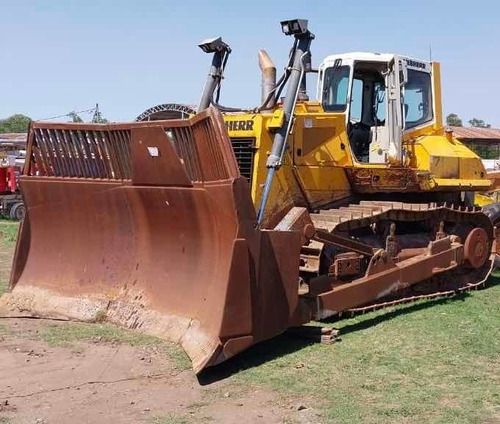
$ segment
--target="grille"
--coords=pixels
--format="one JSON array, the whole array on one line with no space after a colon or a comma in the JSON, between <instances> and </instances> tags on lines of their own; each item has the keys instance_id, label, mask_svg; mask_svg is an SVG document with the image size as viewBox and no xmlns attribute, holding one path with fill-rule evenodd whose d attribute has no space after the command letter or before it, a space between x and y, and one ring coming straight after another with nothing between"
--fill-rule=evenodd
<instances>
[{"instance_id":1,"label":"grille","mask_svg":"<svg viewBox=\"0 0 500 424\"><path fill-rule=\"evenodd\" d=\"M253 162L255 150L255 138L231 138L231 142L241 175L247 178L250 184L252 181L252 174Z\"/></svg>"},{"instance_id":2,"label":"grille","mask_svg":"<svg viewBox=\"0 0 500 424\"><path fill-rule=\"evenodd\" d=\"M111 130L89 129L77 129L65 124L55 124L51 126L45 123L38 124L34 123L30 145L33 166L30 166L29 175L65 177L102 178L119 180L130 179L130 130L124 129ZM88 128L99 128L99 126L92 127Z\"/></svg>"},{"instance_id":3,"label":"grille","mask_svg":"<svg viewBox=\"0 0 500 424\"><path fill-rule=\"evenodd\" d=\"M179 159L183 165L189 178L194 182L220 181L235 178L240 175L227 136L224 132L223 122L219 112L206 111L189 120L153 121L146 123L111 124L107 125L87 124L69 124L38 122L32 122L28 143L29 158L24 173L30 176L119 180L124 181L133 180L131 144L138 141L132 141L135 128L163 127L169 140L173 145ZM247 149L251 153L252 139L244 143L237 141L235 150L241 161L246 176L250 177L252 157L245 153Z\"/></svg>"}]
</instances>

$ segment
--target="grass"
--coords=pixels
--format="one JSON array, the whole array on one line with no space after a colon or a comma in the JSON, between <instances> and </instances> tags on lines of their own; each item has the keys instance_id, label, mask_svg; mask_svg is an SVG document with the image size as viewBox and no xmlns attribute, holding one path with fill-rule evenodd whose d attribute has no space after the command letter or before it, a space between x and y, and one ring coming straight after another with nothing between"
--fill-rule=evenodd
<instances>
[{"instance_id":1,"label":"grass","mask_svg":"<svg viewBox=\"0 0 500 424\"><path fill-rule=\"evenodd\" d=\"M18 233L19 223L18 221L12 221L4 219L0 219L0 241L5 244L9 246L14 246L16 242Z\"/></svg>"},{"instance_id":2,"label":"grass","mask_svg":"<svg viewBox=\"0 0 500 424\"><path fill-rule=\"evenodd\" d=\"M43 329L39 334L40 338L51 346L59 346L75 349L75 343L82 342L117 343L122 344L127 344L136 347L156 347L162 350L172 361L177 369L188 369L190 365L189 359L179 346L165 341L155 337L142 334L140 332L124 329L111 324L89 323L65 323L61 324L52 324Z\"/></svg>"},{"instance_id":3,"label":"grass","mask_svg":"<svg viewBox=\"0 0 500 424\"><path fill-rule=\"evenodd\" d=\"M187 424L190 422L187 418L173 414L168 414L166 415L165 415L154 417L152 423L155 424Z\"/></svg>"},{"instance_id":4,"label":"grass","mask_svg":"<svg viewBox=\"0 0 500 424\"><path fill-rule=\"evenodd\" d=\"M3 264L7 263L10 264L12 257L12 253L16 242L19 225L19 222L2 219L0 219L0 261L2 264L0 267L0 296L6 291L10 270Z\"/></svg>"},{"instance_id":5,"label":"grass","mask_svg":"<svg viewBox=\"0 0 500 424\"><path fill-rule=\"evenodd\" d=\"M11 421L8 417L4 417L0 416L0 424L10 424L11 422Z\"/></svg>"},{"instance_id":6,"label":"grass","mask_svg":"<svg viewBox=\"0 0 500 424\"><path fill-rule=\"evenodd\" d=\"M46 327L41 334L41 338L51 346L68 346L77 341L100 341L110 343L119 343L128 344L132 346L158 346L162 343L160 339L123 329L110 324L69 323L71 324L53 324Z\"/></svg>"},{"instance_id":7,"label":"grass","mask_svg":"<svg viewBox=\"0 0 500 424\"><path fill-rule=\"evenodd\" d=\"M500 277L491 278L493 285L487 289L453 299L427 301L372 313L328 324L341 330L341 342L328 346L307 343L283 336L256 346L226 364L226 372L235 373L232 379L240 384L264 386L273 389L294 399L303 399L308 406L321 410L323 422L344 423L481 423L487 420L500 419L500 283Z\"/></svg>"},{"instance_id":8,"label":"grass","mask_svg":"<svg viewBox=\"0 0 500 424\"><path fill-rule=\"evenodd\" d=\"M179 415L171 413L168 414L154 417L152 423L153 424L189 424L194 423L198 424L203 423L209 423L214 422L212 418L208 417L191 417L183 415Z\"/></svg>"},{"instance_id":9,"label":"grass","mask_svg":"<svg viewBox=\"0 0 500 424\"><path fill-rule=\"evenodd\" d=\"M209 405L209 403L205 401L197 401L190 403L187 407L187 409L194 412L197 411L202 408Z\"/></svg>"}]
</instances>

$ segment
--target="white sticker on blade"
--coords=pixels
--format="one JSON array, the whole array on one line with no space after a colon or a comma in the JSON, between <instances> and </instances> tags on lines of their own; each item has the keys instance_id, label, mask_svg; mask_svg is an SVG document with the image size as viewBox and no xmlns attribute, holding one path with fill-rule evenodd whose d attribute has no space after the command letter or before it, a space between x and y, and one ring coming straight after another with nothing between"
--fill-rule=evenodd
<instances>
[{"instance_id":1,"label":"white sticker on blade","mask_svg":"<svg viewBox=\"0 0 500 424\"><path fill-rule=\"evenodd\" d=\"M152 147L148 146L147 148L149 153L151 157L158 157L159 155L159 151L158 147Z\"/></svg>"}]
</instances>

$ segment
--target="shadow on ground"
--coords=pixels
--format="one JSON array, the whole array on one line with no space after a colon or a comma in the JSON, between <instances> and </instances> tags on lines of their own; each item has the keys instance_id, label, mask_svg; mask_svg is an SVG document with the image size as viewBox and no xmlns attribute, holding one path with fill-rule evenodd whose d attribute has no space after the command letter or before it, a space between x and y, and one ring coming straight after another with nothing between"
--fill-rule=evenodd
<instances>
[{"instance_id":1,"label":"shadow on ground","mask_svg":"<svg viewBox=\"0 0 500 424\"><path fill-rule=\"evenodd\" d=\"M222 380L247 369L255 367L272 360L295 352L315 343L313 341L295 338L285 334L286 335L280 335L270 340L256 344L242 353L216 366L208 368L198 375L198 380L201 385L206 385Z\"/></svg>"},{"instance_id":2,"label":"shadow on ground","mask_svg":"<svg viewBox=\"0 0 500 424\"><path fill-rule=\"evenodd\" d=\"M262 364L280 357L288 355L316 343L313 341L301 339L285 334L266 341L256 344L249 349L225 362L219 365L207 369L198 375L198 380L201 385L205 385L225 379L244 370L256 367ZM377 325L402 316L430 308L450 302L462 302L472 295L466 292L454 297L437 299L411 304L400 306L396 310L388 309L386 313L369 318L362 321L347 325L341 328L340 336L373 327ZM500 273L490 277L486 286L482 290L486 290L500 284ZM344 318L338 318L325 321L329 324L341 322Z\"/></svg>"}]
</instances>

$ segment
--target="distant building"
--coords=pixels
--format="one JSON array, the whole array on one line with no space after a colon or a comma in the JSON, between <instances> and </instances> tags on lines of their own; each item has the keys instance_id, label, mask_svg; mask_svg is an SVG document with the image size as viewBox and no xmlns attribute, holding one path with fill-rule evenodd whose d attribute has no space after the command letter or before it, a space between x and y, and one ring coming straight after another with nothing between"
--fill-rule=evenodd
<instances>
[{"instance_id":1,"label":"distant building","mask_svg":"<svg viewBox=\"0 0 500 424\"><path fill-rule=\"evenodd\" d=\"M2 150L11 148L15 149L20 148L24 148L26 145L27 133L7 133L1 134L0 132L0 147Z\"/></svg>"},{"instance_id":2,"label":"distant building","mask_svg":"<svg viewBox=\"0 0 500 424\"><path fill-rule=\"evenodd\" d=\"M487 169L498 169L500 164L500 129L494 128L464 127L451 127L453 130L453 135L482 158L484 164Z\"/></svg>"},{"instance_id":3,"label":"distant building","mask_svg":"<svg viewBox=\"0 0 500 424\"><path fill-rule=\"evenodd\" d=\"M12 166L16 165L22 167L24 163L24 160L26 152L27 133L5 133L0 135L0 166Z\"/></svg>"}]
</instances>

